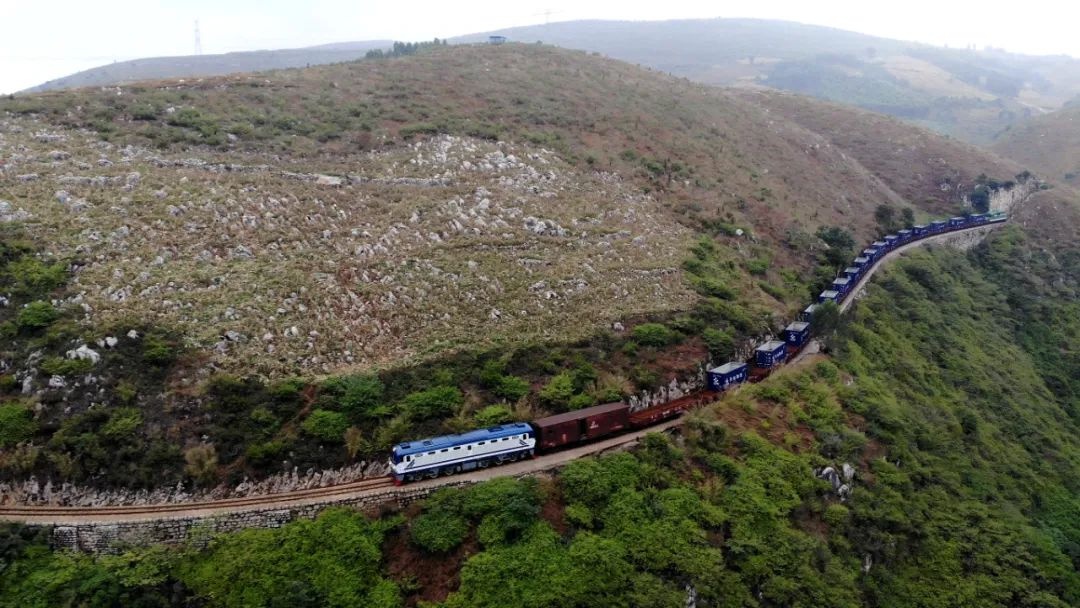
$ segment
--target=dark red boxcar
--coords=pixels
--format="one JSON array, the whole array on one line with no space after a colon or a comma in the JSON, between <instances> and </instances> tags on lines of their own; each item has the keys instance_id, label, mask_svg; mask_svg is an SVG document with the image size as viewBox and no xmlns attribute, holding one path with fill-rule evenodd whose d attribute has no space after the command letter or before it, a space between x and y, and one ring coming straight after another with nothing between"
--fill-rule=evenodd
<instances>
[{"instance_id":1,"label":"dark red boxcar","mask_svg":"<svg viewBox=\"0 0 1080 608\"><path fill-rule=\"evenodd\" d=\"M610 403L547 417L532 422L537 434L537 442L539 450L548 450L609 435L629 428L629 406L624 403Z\"/></svg>"}]
</instances>

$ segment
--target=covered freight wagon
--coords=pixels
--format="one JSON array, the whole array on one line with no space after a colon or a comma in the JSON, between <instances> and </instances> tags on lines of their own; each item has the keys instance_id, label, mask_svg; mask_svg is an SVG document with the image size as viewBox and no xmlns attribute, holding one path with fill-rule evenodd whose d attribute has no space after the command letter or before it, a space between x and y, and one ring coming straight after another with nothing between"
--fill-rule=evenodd
<instances>
[{"instance_id":1,"label":"covered freight wagon","mask_svg":"<svg viewBox=\"0 0 1080 608\"><path fill-rule=\"evenodd\" d=\"M800 320L805 321L811 321L815 310L817 308L817 304L811 304L803 310L800 314Z\"/></svg>"},{"instance_id":2,"label":"covered freight wagon","mask_svg":"<svg viewBox=\"0 0 1080 608\"><path fill-rule=\"evenodd\" d=\"M842 294L848 293L847 292L853 284L851 279L846 277L838 278L833 280L831 289Z\"/></svg>"},{"instance_id":3,"label":"covered freight wagon","mask_svg":"<svg viewBox=\"0 0 1080 608\"><path fill-rule=\"evenodd\" d=\"M864 256L860 256L855 258L852 265L860 269L864 269L870 265L870 258Z\"/></svg>"},{"instance_id":4,"label":"covered freight wagon","mask_svg":"<svg viewBox=\"0 0 1080 608\"><path fill-rule=\"evenodd\" d=\"M730 362L707 371L708 384L709 389L717 392L725 390L729 386L747 381L748 371L748 364L741 362Z\"/></svg>"},{"instance_id":5,"label":"covered freight wagon","mask_svg":"<svg viewBox=\"0 0 1080 608\"><path fill-rule=\"evenodd\" d=\"M773 340L759 346L755 350L755 361L758 366L764 368L770 368L783 362L786 357L785 341Z\"/></svg>"},{"instance_id":6,"label":"covered freight wagon","mask_svg":"<svg viewBox=\"0 0 1080 608\"><path fill-rule=\"evenodd\" d=\"M844 269L843 274L844 272L845 277L853 282L857 280L862 273L862 269L856 266L852 266Z\"/></svg>"},{"instance_id":7,"label":"covered freight wagon","mask_svg":"<svg viewBox=\"0 0 1080 608\"><path fill-rule=\"evenodd\" d=\"M908 229L903 229L898 231L898 235L901 243L905 243L909 242L912 238L913 234L912 230Z\"/></svg>"},{"instance_id":8,"label":"covered freight wagon","mask_svg":"<svg viewBox=\"0 0 1080 608\"><path fill-rule=\"evenodd\" d=\"M533 421L533 426L536 431L538 448L544 451L594 439L621 431L629 427L629 406L622 402L605 404L570 412L555 415Z\"/></svg>"},{"instance_id":9,"label":"covered freight wagon","mask_svg":"<svg viewBox=\"0 0 1080 608\"><path fill-rule=\"evenodd\" d=\"M885 244L886 243L888 248L894 248L899 243L900 237L896 235L888 235L884 237Z\"/></svg>"}]
</instances>

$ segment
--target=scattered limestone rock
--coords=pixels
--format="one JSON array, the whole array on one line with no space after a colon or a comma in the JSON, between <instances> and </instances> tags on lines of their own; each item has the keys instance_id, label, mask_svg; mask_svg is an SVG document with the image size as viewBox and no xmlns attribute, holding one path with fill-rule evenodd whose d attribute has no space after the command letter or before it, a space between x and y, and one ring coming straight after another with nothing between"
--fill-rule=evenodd
<instances>
[{"instance_id":1,"label":"scattered limestone rock","mask_svg":"<svg viewBox=\"0 0 1080 608\"><path fill-rule=\"evenodd\" d=\"M93 364L97 364L102 356L98 353L84 344L75 349L67 351L66 355L68 359L77 360L88 360Z\"/></svg>"}]
</instances>

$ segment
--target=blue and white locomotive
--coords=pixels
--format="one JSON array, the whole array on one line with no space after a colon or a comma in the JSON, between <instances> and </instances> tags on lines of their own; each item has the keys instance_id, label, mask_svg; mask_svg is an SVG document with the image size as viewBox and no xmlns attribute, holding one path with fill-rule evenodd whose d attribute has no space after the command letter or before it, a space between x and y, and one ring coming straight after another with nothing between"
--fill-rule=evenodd
<instances>
[{"instance_id":1,"label":"blue and white locomotive","mask_svg":"<svg viewBox=\"0 0 1080 608\"><path fill-rule=\"evenodd\" d=\"M534 429L528 423L510 423L455 435L447 435L394 445L389 463L395 482L415 481L426 477L431 478L446 474L452 474L533 456L536 445Z\"/></svg>"}]
</instances>

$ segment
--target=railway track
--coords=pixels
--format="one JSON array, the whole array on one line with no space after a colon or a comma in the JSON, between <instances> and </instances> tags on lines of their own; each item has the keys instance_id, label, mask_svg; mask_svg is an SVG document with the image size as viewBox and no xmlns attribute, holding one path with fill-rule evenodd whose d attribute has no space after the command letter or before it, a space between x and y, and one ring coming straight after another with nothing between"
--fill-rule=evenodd
<instances>
[{"instance_id":1,"label":"railway track","mask_svg":"<svg viewBox=\"0 0 1080 608\"><path fill-rule=\"evenodd\" d=\"M58 517L71 516L88 517L101 516L107 518L128 515L162 515L209 511L253 510L260 507L311 501L315 499L322 500L339 496L346 497L395 487L393 481L388 478L362 480L331 486L280 493L217 500L145 505L128 505L91 507L69 506L0 506L0 520L27 517Z\"/></svg>"}]
</instances>

